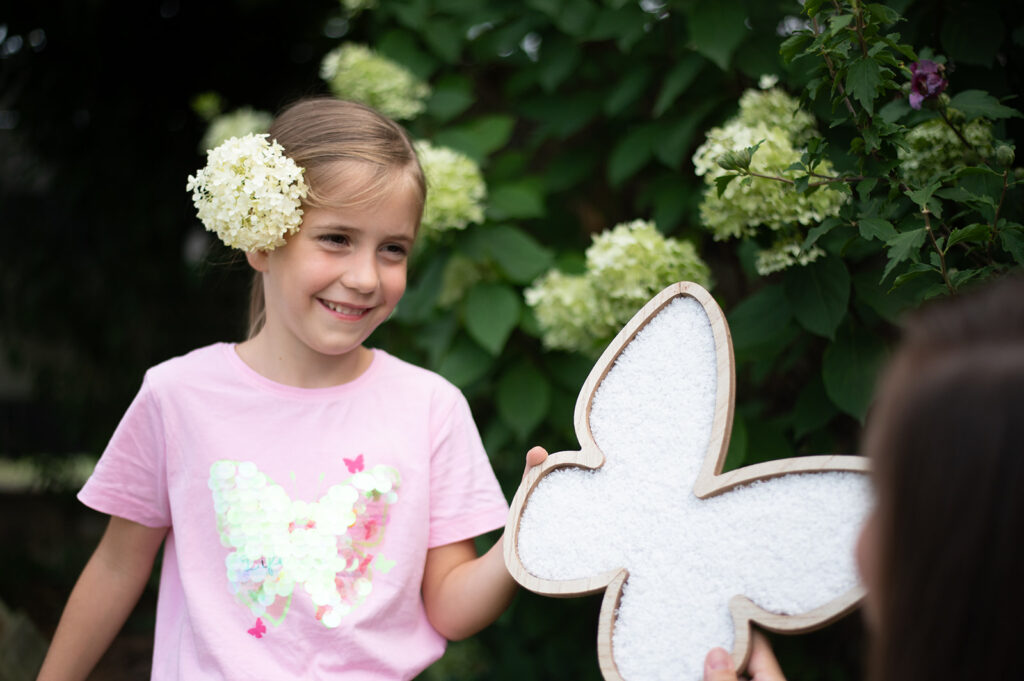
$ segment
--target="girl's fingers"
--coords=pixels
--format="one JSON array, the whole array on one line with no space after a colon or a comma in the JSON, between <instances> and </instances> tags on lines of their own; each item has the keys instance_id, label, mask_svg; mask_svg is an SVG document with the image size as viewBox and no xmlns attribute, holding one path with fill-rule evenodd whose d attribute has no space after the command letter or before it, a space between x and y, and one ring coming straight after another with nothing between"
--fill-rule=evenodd
<instances>
[{"instance_id":1,"label":"girl's fingers","mask_svg":"<svg viewBox=\"0 0 1024 681\"><path fill-rule=\"evenodd\" d=\"M527 452L526 459L526 467L524 471L524 478L529 469L543 463L546 459L548 455L547 451L542 446L534 446Z\"/></svg>"}]
</instances>

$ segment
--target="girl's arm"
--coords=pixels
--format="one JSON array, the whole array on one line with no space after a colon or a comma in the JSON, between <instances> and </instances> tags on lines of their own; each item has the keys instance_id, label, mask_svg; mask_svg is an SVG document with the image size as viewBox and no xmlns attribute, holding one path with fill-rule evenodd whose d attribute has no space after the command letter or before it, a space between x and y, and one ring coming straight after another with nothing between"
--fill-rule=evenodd
<instances>
[{"instance_id":1,"label":"girl's arm","mask_svg":"<svg viewBox=\"0 0 1024 681\"><path fill-rule=\"evenodd\" d=\"M167 528L152 528L112 515L103 537L79 578L70 596L36 681L68 681L85 679L113 640L137 602L150 575L155 556L167 532Z\"/></svg>"},{"instance_id":2,"label":"girl's arm","mask_svg":"<svg viewBox=\"0 0 1024 681\"><path fill-rule=\"evenodd\" d=\"M503 536L482 556L477 557L473 540L469 539L429 549L427 555L422 586L422 594L428 619L437 631L449 640L459 640L469 637L493 622L508 606L517 590L517 585L508 572L503 561ZM547 452L542 447L534 447L527 454L527 469L540 464L547 458Z\"/></svg>"}]
</instances>

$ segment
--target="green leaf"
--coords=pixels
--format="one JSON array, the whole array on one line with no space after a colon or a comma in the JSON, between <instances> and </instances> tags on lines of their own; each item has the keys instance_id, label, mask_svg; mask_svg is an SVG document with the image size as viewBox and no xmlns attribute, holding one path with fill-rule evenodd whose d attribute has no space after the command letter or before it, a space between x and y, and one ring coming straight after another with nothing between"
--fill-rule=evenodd
<instances>
[{"instance_id":1,"label":"green leaf","mask_svg":"<svg viewBox=\"0 0 1024 681\"><path fill-rule=\"evenodd\" d=\"M963 113L968 121L981 117L992 119L1017 118L1022 117L1022 112L1002 104L993 96L982 90L966 90L955 95L950 101L949 106Z\"/></svg>"},{"instance_id":2,"label":"green leaf","mask_svg":"<svg viewBox=\"0 0 1024 681\"><path fill-rule=\"evenodd\" d=\"M734 470L744 465L746 457L748 445L748 440L746 423L740 411L736 410L734 414L732 431L730 436L728 450L726 459L723 465L723 472Z\"/></svg>"},{"instance_id":3,"label":"green leaf","mask_svg":"<svg viewBox=\"0 0 1024 681\"><path fill-rule=\"evenodd\" d=\"M834 256L829 256L817 260L805 266L788 268L785 272L784 283L784 292L796 318L802 326L813 333L833 339L836 330L842 320L846 316L850 291L850 275L842 259Z\"/></svg>"},{"instance_id":4,"label":"green leaf","mask_svg":"<svg viewBox=\"0 0 1024 681\"><path fill-rule=\"evenodd\" d=\"M794 454L792 445L778 422L751 415L747 415L746 424L748 444L744 464L749 465L766 461L788 458Z\"/></svg>"},{"instance_id":5,"label":"green leaf","mask_svg":"<svg viewBox=\"0 0 1024 681\"><path fill-rule=\"evenodd\" d=\"M936 182L928 186L917 190L904 192L919 208L923 208L927 207L932 196L941 186L941 183Z\"/></svg>"},{"instance_id":6,"label":"green leaf","mask_svg":"<svg viewBox=\"0 0 1024 681\"><path fill-rule=\"evenodd\" d=\"M617 186L634 175L652 158L653 148L658 132L658 126L653 123L636 127L619 140L611 152L608 164L608 179L613 186Z\"/></svg>"},{"instance_id":7,"label":"green leaf","mask_svg":"<svg viewBox=\"0 0 1024 681\"><path fill-rule=\"evenodd\" d=\"M521 181L499 184L490 189L486 211L488 217L498 220L511 219L517 218L522 219L538 217L545 214L544 199L537 182L529 178Z\"/></svg>"},{"instance_id":8,"label":"green leaf","mask_svg":"<svg viewBox=\"0 0 1024 681\"><path fill-rule=\"evenodd\" d=\"M374 47L381 54L400 63L407 68L420 79L427 80L438 67L439 61L433 56L419 47L420 43L416 33L400 29L395 29L384 34Z\"/></svg>"},{"instance_id":9,"label":"green leaf","mask_svg":"<svg viewBox=\"0 0 1024 681\"><path fill-rule=\"evenodd\" d=\"M1017 230L1007 229L1002 229L999 234L1001 243L1004 250L1011 254L1016 262L1020 265L1024 265L1024 234Z\"/></svg>"},{"instance_id":10,"label":"green leaf","mask_svg":"<svg viewBox=\"0 0 1024 681\"><path fill-rule=\"evenodd\" d=\"M438 366L442 357L446 354L451 345L457 330L457 321L455 315L445 315L429 323L419 325L412 339L416 347L426 352L428 357L428 366L433 368Z\"/></svg>"},{"instance_id":11,"label":"green leaf","mask_svg":"<svg viewBox=\"0 0 1024 681\"><path fill-rule=\"evenodd\" d=\"M863 218L858 221L858 227L861 237L868 240L877 239L886 242L898 234L892 223L886 220L874 218Z\"/></svg>"},{"instance_id":12,"label":"green leaf","mask_svg":"<svg viewBox=\"0 0 1024 681\"><path fill-rule=\"evenodd\" d=\"M761 289L741 302L728 312L727 317L736 354L752 357L773 354L791 338L796 329L792 322L793 318L792 311L781 284L772 284Z\"/></svg>"},{"instance_id":13,"label":"green leaf","mask_svg":"<svg viewBox=\"0 0 1024 681\"><path fill-rule=\"evenodd\" d=\"M620 113L636 101L647 88L653 77L653 69L646 65L635 66L618 82L613 85L605 101L604 110L607 116L614 116Z\"/></svg>"},{"instance_id":14,"label":"green leaf","mask_svg":"<svg viewBox=\"0 0 1024 681\"><path fill-rule=\"evenodd\" d=\"M859 327L844 326L835 340L825 350L822 363L822 380L828 397L844 412L863 422L874 391L877 373L885 354L884 345L875 335Z\"/></svg>"},{"instance_id":15,"label":"green leaf","mask_svg":"<svg viewBox=\"0 0 1024 681\"><path fill-rule=\"evenodd\" d=\"M833 16L829 22L829 29L828 33L833 36L834 36L849 25L854 18L852 14L845 14Z\"/></svg>"},{"instance_id":16,"label":"green leaf","mask_svg":"<svg viewBox=\"0 0 1024 681\"><path fill-rule=\"evenodd\" d=\"M814 374L798 395L792 414L792 421L795 437L801 438L808 434L825 426L837 412L833 404L827 397L821 377Z\"/></svg>"},{"instance_id":17,"label":"green leaf","mask_svg":"<svg viewBox=\"0 0 1024 681\"><path fill-rule=\"evenodd\" d=\"M865 7L875 19L884 25L890 25L898 22L901 18L899 12L885 5L877 3L869 3Z\"/></svg>"},{"instance_id":18,"label":"green leaf","mask_svg":"<svg viewBox=\"0 0 1024 681\"><path fill-rule=\"evenodd\" d=\"M496 225L485 230L481 228L488 253L511 282L518 284L527 284L552 266L553 258L551 251L543 246L531 235L515 227L507 225Z\"/></svg>"},{"instance_id":19,"label":"green leaf","mask_svg":"<svg viewBox=\"0 0 1024 681\"><path fill-rule=\"evenodd\" d=\"M818 239L827 234L833 229L844 222L836 217L831 217L825 219L818 225L810 229L801 247L801 250L807 250L816 243Z\"/></svg>"},{"instance_id":20,"label":"green leaf","mask_svg":"<svg viewBox=\"0 0 1024 681\"><path fill-rule=\"evenodd\" d=\"M670 168L678 171L690 148L690 144L698 125L712 108L718 103L712 98L708 98L688 108L685 114L677 120L662 120L662 124L664 133L654 146L654 153L657 158Z\"/></svg>"},{"instance_id":21,"label":"green leaf","mask_svg":"<svg viewBox=\"0 0 1024 681\"><path fill-rule=\"evenodd\" d=\"M412 283L408 286L393 314L394 318L404 323L420 324L427 319L434 308L443 286L443 277L448 258L445 254L437 257L431 257L425 264L422 274Z\"/></svg>"},{"instance_id":22,"label":"green leaf","mask_svg":"<svg viewBox=\"0 0 1024 681\"><path fill-rule=\"evenodd\" d=\"M516 120L510 116L498 115L482 116L462 125L443 130L435 135L434 142L439 145L450 147L463 152L481 164L490 154L506 145L512 133Z\"/></svg>"},{"instance_id":23,"label":"green leaf","mask_svg":"<svg viewBox=\"0 0 1024 681\"><path fill-rule=\"evenodd\" d=\"M526 361L521 361L508 368L500 378L497 386L496 403L498 413L504 423L509 426L521 441L526 440L534 429L540 424L549 408L551 399L551 387L543 374Z\"/></svg>"},{"instance_id":24,"label":"green leaf","mask_svg":"<svg viewBox=\"0 0 1024 681\"><path fill-rule=\"evenodd\" d=\"M494 361L491 355L467 337L460 335L453 344L451 349L438 365L437 372L460 388L464 388L478 380L486 374Z\"/></svg>"},{"instance_id":25,"label":"green leaf","mask_svg":"<svg viewBox=\"0 0 1024 681\"><path fill-rule=\"evenodd\" d=\"M696 54L688 53L678 60L666 76L653 109L654 118L660 117L693 82L703 66L704 60Z\"/></svg>"},{"instance_id":26,"label":"green leaf","mask_svg":"<svg viewBox=\"0 0 1024 681\"><path fill-rule=\"evenodd\" d=\"M783 59L784 63L789 64L799 55L803 52L806 43L810 40L810 36L805 32L797 32L792 35L782 42L779 52Z\"/></svg>"},{"instance_id":27,"label":"green leaf","mask_svg":"<svg viewBox=\"0 0 1024 681\"><path fill-rule=\"evenodd\" d=\"M501 284L479 284L468 291L465 303L464 312L466 329L470 336L493 355L498 355L504 347L509 336L519 321L521 303L519 295L509 286Z\"/></svg>"},{"instance_id":28,"label":"green leaf","mask_svg":"<svg viewBox=\"0 0 1024 681\"><path fill-rule=\"evenodd\" d=\"M976 223L966 227L954 230L950 235L945 244L944 253L947 253L955 244L963 242L975 242L979 243L987 241L990 235L991 230L989 225L981 223Z\"/></svg>"},{"instance_id":29,"label":"green leaf","mask_svg":"<svg viewBox=\"0 0 1024 681\"><path fill-rule=\"evenodd\" d=\"M732 55L748 33L746 26L747 11L739 0L718 0L714 2L700 2L689 5L690 35L695 47L698 51L716 64L724 71L728 70Z\"/></svg>"},{"instance_id":30,"label":"green leaf","mask_svg":"<svg viewBox=\"0 0 1024 681\"><path fill-rule=\"evenodd\" d=\"M881 81L878 63L874 59L863 57L855 61L848 69L846 80L846 89L854 98L858 100L869 114L873 113L874 100L876 90Z\"/></svg>"},{"instance_id":31,"label":"green leaf","mask_svg":"<svg viewBox=\"0 0 1024 681\"><path fill-rule=\"evenodd\" d=\"M465 36L465 32L455 22L445 19L432 18L425 29L418 33L432 50L450 64L456 63L460 57Z\"/></svg>"},{"instance_id":32,"label":"green leaf","mask_svg":"<svg viewBox=\"0 0 1024 681\"><path fill-rule=\"evenodd\" d=\"M878 280L878 274L876 270L872 269L860 272L853 276L853 286L857 302L865 305L875 312L881 318L892 324L898 323L905 311L915 306L920 300L919 294L921 287L917 286L906 285L893 289L888 286L881 285Z\"/></svg>"},{"instance_id":33,"label":"green leaf","mask_svg":"<svg viewBox=\"0 0 1024 681\"><path fill-rule=\"evenodd\" d=\"M542 46L539 58L539 80L543 88L548 92L552 92L568 78L577 68L581 58L579 47L570 39L557 35L553 38L546 40Z\"/></svg>"},{"instance_id":34,"label":"green leaf","mask_svg":"<svg viewBox=\"0 0 1024 681\"><path fill-rule=\"evenodd\" d=\"M882 277L883 281L898 263L911 258L916 259L920 248L924 243L927 236L926 228L921 228L898 234L886 241L887 251L889 260Z\"/></svg>"},{"instance_id":35,"label":"green leaf","mask_svg":"<svg viewBox=\"0 0 1024 681\"><path fill-rule=\"evenodd\" d=\"M735 174L728 174L716 177L715 180L714 179L718 198L721 198L729 184L735 179L742 176Z\"/></svg>"},{"instance_id":36,"label":"green leaf","mask_svg":"<svg viewBox=\"0 0 1024 681\"><path fill-rule=\"evenodd\" d=\"M445 75L433 84L431 97L427 102L427 111L437 118L443 121L453 118L467 109L474 101L471 81L463 76L453 75Z\"/></svg>"}]
</instances>

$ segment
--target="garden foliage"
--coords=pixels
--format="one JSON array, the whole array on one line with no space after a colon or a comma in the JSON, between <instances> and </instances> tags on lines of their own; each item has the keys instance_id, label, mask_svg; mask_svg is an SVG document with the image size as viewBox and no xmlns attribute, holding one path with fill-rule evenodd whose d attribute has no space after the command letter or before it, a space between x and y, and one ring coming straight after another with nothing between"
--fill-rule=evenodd
<instances>
[{"instance_id":1,"label":"garden foliage","mask_svg":"<svg viewBox=\"0 0 1024 681\"><path fill-rule=\"evenodd\" d=\"M800 454L855 451L875 379L901 314L931 297L947 295L1024 265L1020 164L1013 148L1022 131L1021 102L1009 95L1024 91L1024 10L1009 0L926 2L922 0L767 2L756 0L394 0L329 2L318 3L296 35L317 23L313 57L297 71L306 82L263 91L203 75L181 104L206 91L218 91L234 106L274 110L287 93L332 92L389 106L421 144L436 201L411 262L410 287L393 317L371 341L449 378L468 396L489 453L509 498L519 483L526 449L537 442L553 450L577 448L572 419L574 402L596 354L645 299L679 277L707 284L727 313L738 363L737 409L728 466ZM217 270L225 254L212 246L202 266L179 254L197 232L181 176L149 179L181 184L168 213L124 241L137 249L166 248L169 264L118 288L108 299L169 312L142 312L131 328L97 325L73 316L64 322L37 315L40 303L58 300L59 290L30 293L30 305L11 292L15 274L28 277L43 264L32 254L5 279L5 300L12 300L0 339L51 394L82 413L82 448L102 448L99 425L108 436L146 365L214 338L162 328L170 320L210 319L209 330L244 329L243 319L224 323L224 294L241 310L246 272ZM472 641L453 646L427 679L596 679L596 601L547 601L525 594L496 625ZM857 647L820 634L813 645L782 643L783 663L792 678L856 678ZM70 367L52 347L61 338L84 338L79 369L88 386L116 373L117 403L101 419L90 419L92 397L51 376ZM159 306L170 280L186 295L189 307ZM266 119L247 110L230 125L264 126ZM206 96L196 106L210 118L224 107ZM205 301L202 287L220 292Z\"/></svg>"}]
</instances>

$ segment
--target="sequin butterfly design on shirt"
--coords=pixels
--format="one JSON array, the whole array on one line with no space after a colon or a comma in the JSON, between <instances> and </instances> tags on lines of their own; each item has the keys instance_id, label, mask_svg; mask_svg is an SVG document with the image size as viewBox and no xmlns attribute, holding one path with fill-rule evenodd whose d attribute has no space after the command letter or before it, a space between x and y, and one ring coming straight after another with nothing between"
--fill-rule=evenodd
<instances>
[{"instance_id":1,"label":"sequin butterfly design on shirt","mask_svg":"<svg viewBox=\"0 0 1024 681\"><path fill-rule=\"evenodd\" d=\"M247 632L258 639L266 633L264 621L276 627L288 614L296 587L301 587L316 606L316 618L327 628L337 627L348 613L365 601L372 591L374 572L387 573L395 563L372 551L381 542L388 521L390 506L397 502L400 477L393 467L378 465L355 473L342 483L331 486L318 502L292 501L283 488L263 474L253 462L221 460L212 464L208 483L213 495L218 530L223 545L231 549L225 559L229 591L257 617L256 625Z\"/></svg>"},{"instance_id":2,"label":"sequin butterfly design on shirt","mask_svg":"<svg viewBox=\"0 0 1024 681\"><path fill-rule=\"evenodd\" d=\"M731 340L723 314L708 292L693 283L670 285L640 310L599 359L579 395L574 420L582 451L556 453L527 474L513 502L506 533L505 556L510 572L523 586L542 594L564 596L605 591L598 633L598 659L607 681L700 681L705 653L715 647L731 648L737 668L747 662L751 621L775 631L805 632L852 610L862 596L852 555L856 537L872 501L863 457L811 456L760 463L722 473L733 419L734 367ZM755 454L759 443L752 439L748 446Z\"/></svg>"}]
</instances>

